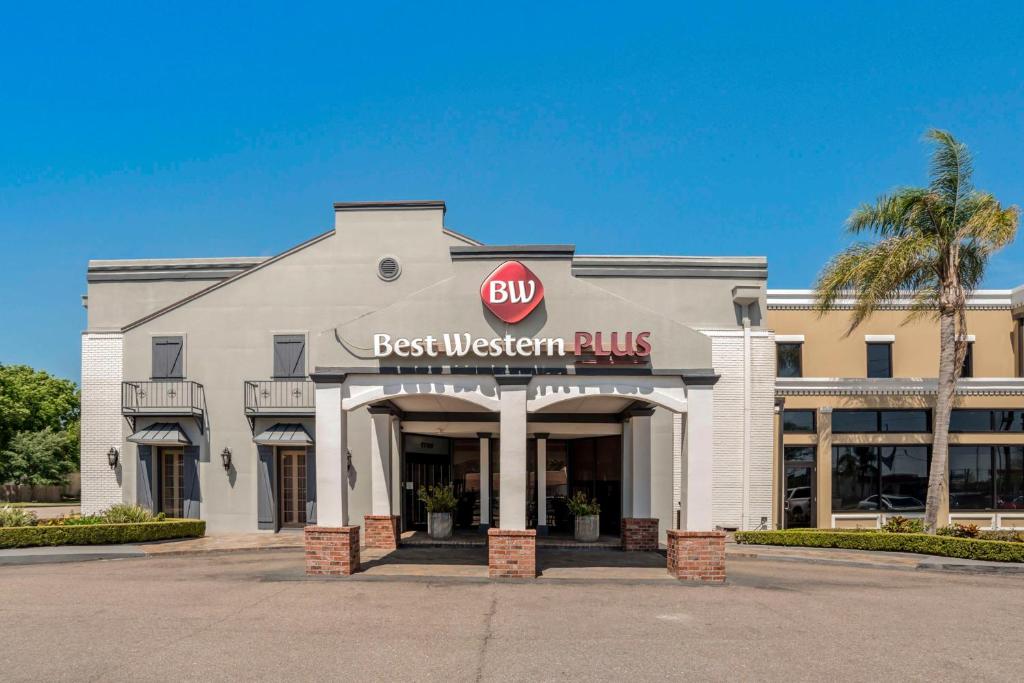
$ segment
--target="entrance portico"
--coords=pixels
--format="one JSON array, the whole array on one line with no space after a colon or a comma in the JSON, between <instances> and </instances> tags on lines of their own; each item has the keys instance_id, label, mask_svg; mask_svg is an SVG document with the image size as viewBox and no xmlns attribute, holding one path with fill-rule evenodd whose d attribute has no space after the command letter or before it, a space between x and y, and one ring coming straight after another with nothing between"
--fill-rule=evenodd
<instances>
[{"instance_id":1,"label":"entrance portico","mask_svg":"<svg viewBox=\"0 0 1024 683\"><path fill-rule=\"evenodd\" d=\"M351 411L369 407L372 420L370 441L372 513L363 520L368 547L393 547L398 537L398 433L406 428L425 429L421 414L406 422L388 406L415 397L434 397L464 404L464 424L457 413L433 413L445 435L460 434L480 441L480 528L488 528L490 575L497 577L534 577L537 533L547 526L546 458L549 435L581 428L579 424L557 422L599 408L627 405L621 413L622 465L622 536L624 550L657 548L659 519L652 514L652 498L672 496L673 486L680 486L679 507L667 525L693 531L711 531L711 466L713 414L711 391L716 377L708 372L620 374L618 367L605 374L545 373L507 368L484 374L482 367L463 374L449 368L425 374L398 368L316 369L316 407L318 526L307 528L307 573L348 574L358 570L359 520L349 519L350 472L347 421ZM657 408L685 417L674 421L683 458L678 480L653 477L652 463L672 459L673 452L652 453L652 413ZM499 486L497 524L491 519L489 481L493 468L492 445L498 440ZM528 438L533 435L537 457L535 488L530 488ZM535 528L529 528L531 498L535 499ZM480 430L483 419L490 422L489 431Z\"/></svg>"}]
</instances>

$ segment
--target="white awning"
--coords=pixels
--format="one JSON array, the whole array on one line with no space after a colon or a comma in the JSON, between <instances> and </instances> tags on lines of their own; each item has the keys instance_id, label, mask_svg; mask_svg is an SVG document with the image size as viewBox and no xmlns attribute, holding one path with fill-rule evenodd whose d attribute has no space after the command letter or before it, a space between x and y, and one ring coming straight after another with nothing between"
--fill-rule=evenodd
<instances>
[{"instance_id":1,"label":"white awning","mask_svg":"<svg viewBox=\"0 0 1024 683\"><path fill-rule=\"evenodd\" d=\"M265 445L290 446L307 446L313 444L313 439L308 432L300 423L276 423L271 427L256 435L253 440L256 444Z\"/></svg>"},{"instance_id":2,"label":"white awning","mask_svg":"<svg viewBox=\"0 0 1024 683\"><path fill-rule=\"evenodd\" d=\"M192 443L179 423L156 423L133 433L127 440L138 444L171 446L178 445L188 445Z\"/></svg>"}]
</instances>

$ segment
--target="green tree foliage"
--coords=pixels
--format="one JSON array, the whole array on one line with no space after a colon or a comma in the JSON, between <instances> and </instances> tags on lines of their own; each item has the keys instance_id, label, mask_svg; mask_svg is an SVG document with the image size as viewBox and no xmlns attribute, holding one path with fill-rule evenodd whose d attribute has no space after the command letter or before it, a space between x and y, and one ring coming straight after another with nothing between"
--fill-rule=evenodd
<instances>
[{"instance_id":1,"label":"green tree foliage","mask_svg":"<svg viewBox=\"0 0 1024 683\"><path fill-rule=\"evenodd\" d=\"M849 234L872 239L851 245L828 262L816 285L818 311L833 310L838 300L852 295L855 301L848 334L888 302L901 296L910 296L913 302L912 316L937 316L940 330L938 389L934 415L934 440L924 525L928 533L936 533L938 511L947 493L948 431L950 414L967 347L966 300L982 282L990 256L1014 240L1020 215L1017 206L1004 207L992 194L975 189L972 182L973 164L968 148L946 131L930 130L925 138L934 145L927 188L903 188L856 209L846 222Z\"/></svg>"},{"instance_id":2,"label":"green tree foliage","mask_svg":"<svg viewBox=\"0 0 1024 683\"><path fill-rule=\"evenodd\" d=\"M80 400L78 389L75 383L23 365L0 365L0 483L14 482L34 485L63 484L67 474L78 468Z\"/></svg>"}]
</instances>

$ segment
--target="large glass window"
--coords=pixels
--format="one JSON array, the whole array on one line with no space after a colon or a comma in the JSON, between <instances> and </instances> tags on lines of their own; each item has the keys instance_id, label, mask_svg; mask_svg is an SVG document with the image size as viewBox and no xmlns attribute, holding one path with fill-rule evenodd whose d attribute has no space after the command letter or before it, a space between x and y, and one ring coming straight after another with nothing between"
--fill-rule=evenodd
<instances>
[{"instance_id":1,"label":"large glass window","mask_svg":"<svg viewBox=\"0 0 1024 683\"><path fill-rule=\"evenodd\" d=\"M888 512L906 512L923 510L927 491L929 459L929 450L927 446L837 446L833 448L832 467L833 511L881 510Z\"/></svg>"},{"instance_id":2,"label":"large glass window","mask_svg":"<svg viewBox=\"0 0 1024 683\"><path fill-rule=\"evenodd\" d=\"M893 377L892 357L892 344L887 342L868 342L867 346L867 378L889 378Z\"/></svg>"},{"instance_id":3,"label":"large glass window","mask_svg":"<svg viewBox=\"0 0 1024 683\"><path fill-rule=\"evenodd\" d=\"M930 431L930 410L885 410L881 411L867 410L833 410L832 417L832 432L837 433L863 433L884 432L907 433L926 433Z\"/></svg>"},{"instance_id":4,"label":"large glass window","mask_svg":"<svg viewBox=\"0 0 1024 683\"><path fill-rule=\"evenodd\" d=\"M950 447L950 508L959 510L1024 509L1024 446L971 446L958 445Z\"/></svg>"},{"instance_id":5,"label":"large glass window","mask_svg":"<svg viewBox=\"0 0 1024 683\"><path fill-rule=\"evenodd\" d=\"M1020 446L993 446L996 490L996 508L1001 509L1008 509L1015 510L1024 509L1024 447Z\"/></svg>"},{"instance_id":6,"label":"large glass window","mask_svg":"<svg viewBox=\"0 0 1024 683\"><path fill-rule=\"evenodd\" d=\"M783 410L783 431L787 433L816 433L815 414L815 410Z\"/></svg>"},{"instance_id":7,"label":"large glass window","mask_svg":"<svg viewBox=\"0 0 1024 683\"><path fill-rule=\"evenodd\" d=\"M777 377L802 377L802 343L781 342L776 344L777 352Z\"/></svg>"},{"instance_id":8,"label":"large glass window","mask_svg":"<svg viewBox=\"0 0 1024 683\"><path fill-rule=\"evenodd\" d=\"M954 409L951 414L950 425L950 432L974 433L997 432L1024 432L1024 410Z\"/></svg>"}]
</instances>

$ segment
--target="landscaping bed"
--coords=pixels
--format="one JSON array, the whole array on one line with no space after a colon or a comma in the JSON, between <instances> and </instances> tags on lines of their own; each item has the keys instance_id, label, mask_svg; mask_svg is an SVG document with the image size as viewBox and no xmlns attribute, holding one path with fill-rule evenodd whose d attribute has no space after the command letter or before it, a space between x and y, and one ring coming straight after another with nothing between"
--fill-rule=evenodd
<instances>
[{"instance_id":1,"label":"landscaping bed","mask_svg":"<svg viewBox=\"0 0 1024 683\"><path fill-rule=\"evenodd\" d=\"M117 504L98 514L85 516L73 515L52 519L38 520L34 513L10 506L0 506L0 549L40 546L118 544L185 538L202 537L205 533L205 520L168 518L161 513L155 516L149 511L137 505Z\"/></svg>"},{"instance_id":2,"label":"landscaping bed","mask_svg":"<svg viewBox=\"0 0 1024 683\"><path fill-rule=\"evenodd\" d=\"M848 531L795 529L771 531L742 531L735 534L735 541L742 544L799 547L834 548L871 551L904 552L974 560L1008 562L1024 562L1024 543L999 540L988 540L980 538L965 538L948 535L930 535L922 533L902 533L879 530Z\"/></svg>"}]
</instances>

